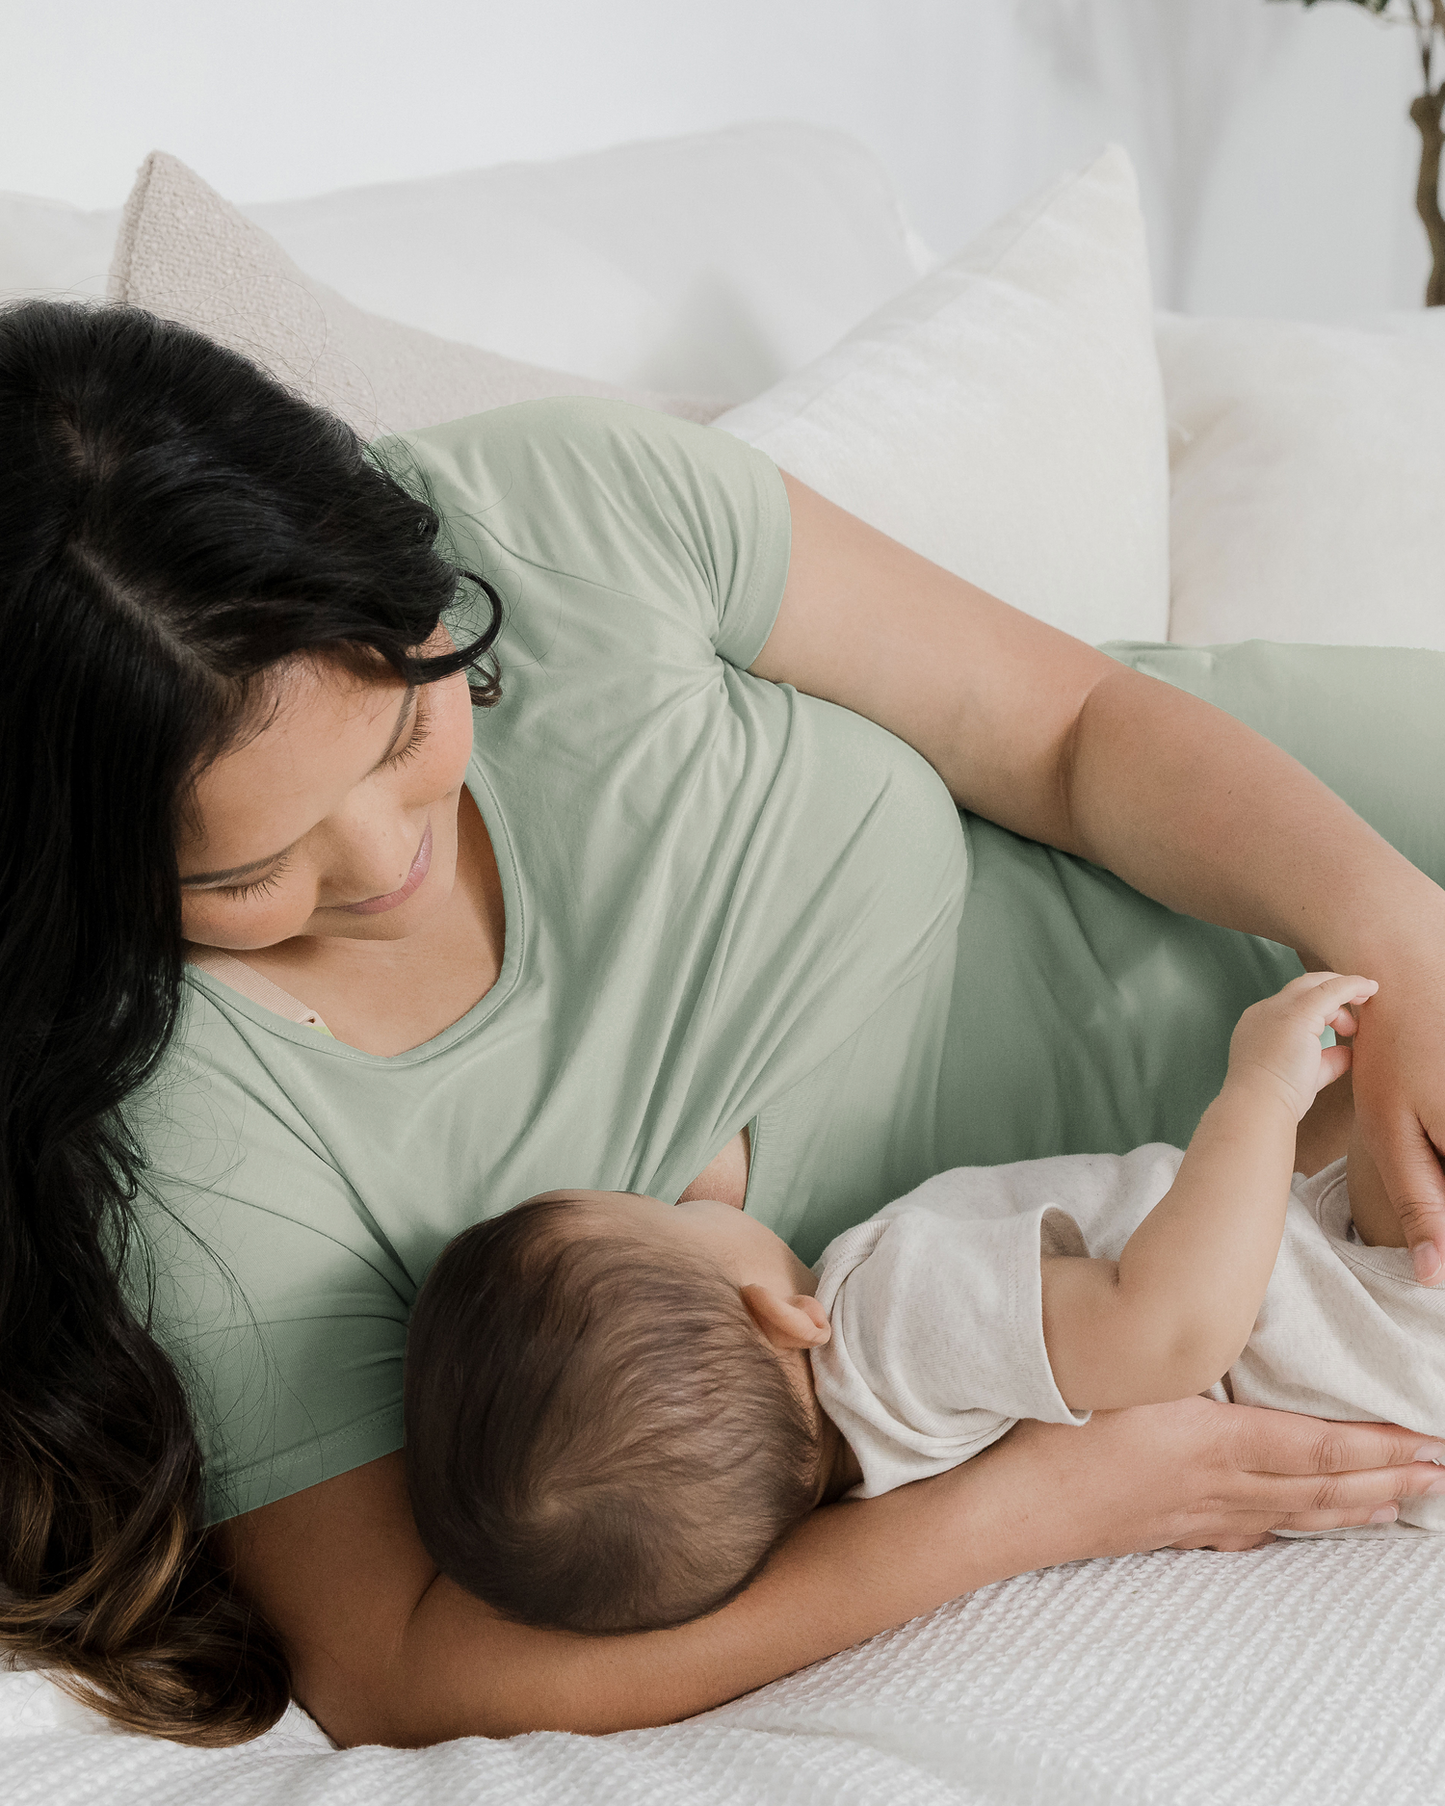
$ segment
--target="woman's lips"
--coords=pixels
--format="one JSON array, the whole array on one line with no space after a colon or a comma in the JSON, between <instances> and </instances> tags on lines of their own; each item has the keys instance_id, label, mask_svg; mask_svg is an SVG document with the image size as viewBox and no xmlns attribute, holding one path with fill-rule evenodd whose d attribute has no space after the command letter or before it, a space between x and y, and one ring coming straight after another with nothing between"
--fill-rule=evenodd
<instances>
[{"instance_id":1,"label":"woman's lips","mask_svg":"<svg viewBox=\"0 0 1445 1806\"><path fill-rule=\"evenodd\" d=\"M409 898L418 888L427 876L431 861L433 843L431 826L429 821L404 885L394 892L368 899L353 905L341 906L349 913L367 914L380 913L398 906Z\"/></svg>"}]
</instances>

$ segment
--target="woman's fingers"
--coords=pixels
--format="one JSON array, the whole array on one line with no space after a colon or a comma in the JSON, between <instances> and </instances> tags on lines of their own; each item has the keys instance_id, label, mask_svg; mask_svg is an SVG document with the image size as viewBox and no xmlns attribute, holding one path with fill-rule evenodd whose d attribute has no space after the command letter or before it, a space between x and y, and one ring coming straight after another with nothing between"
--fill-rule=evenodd
<instances>
[{"instance_id":1,"label":"woman's fingers","mask_svg":"<svg viewBox=\"0 0 1445 1806\"><path fill-rule=\"evenodd\" d=\"M1399 1516L1397 1501L1426 1493L1433 1485L1445 1490L1445 1478L1437 1467L1421 1471L1413 1466L1333 1476L1275 1478L1270 1488L1274 1494L1274 1506L1261 1509L1257 1498L1241 1509L1233 1535L1202 1530L1175 1540L1170 1547L1246 1550L1272 1540L1271 1531L1315 1532L1391 1522Z\"/></svg>"},{"instance_id":2,"label":"woman's fingers","mask_svg":"<svg viewBox=\"0 0 1445 1806\"><path fill-rule=\"evenodd\" d=\"M1398 1425L1383 1423L1330 1421L1299 1414L1236 1405L1228 1419L1235 1439L1235 1455L1241 1468L1256 1474L1322 1479L1367 1470L1378 1471L1412 1469L1435 1460L1445 1462L1445 1443ZM1428 1468L1420 1467L1417 1478L1431 1474ZM1432 1478L1444 1478L1437 1469Z\"/></svg>"},{"instance_id":3,"label":"woman's fingers","mask_svg":"<svg viewBox=\"0 0 1445 1806\"><path fill-rule=\"evenodd\" d=\"M1277 1524L1286 1528L1318 1527L1294 1521L1323 1514L1337 1517L1342 1524L1370 1522L1373 1513L1406 1498L1425 1495L1435 1488L1445 1491L1445 1477L1438 1468L1421 1464L1326 1476L1279 1478L1275 1489L1280 1512Z\"/></svg>"},{"instance_id":4,"label":"woman's fingers","mask_svg":"<svg viewBox=\"0 0 1445 1806\"><path fill-rule=\"evenodd\" d=\"M1270 1527L1294 1529L1334 1528L1370 1522L1377 1512L1391 1509L1398 1500L1445 1491L1445 1445L1396 1425L1323 1421L1300 1415L1237 1408L1238 1459L1269 1501ZM1257 1509L1262 1496L1251 1488L1250 1505Z\"/></svg>"},{"instance_id":5,"label":"woman's fingers","mask_svg":"<svg viewBox=\"0 0 1445 1806\"><path fill-rule=\"evenodd\" d=\"M1249 1500L1240 1502L1224 1540L1218 1534L1219 1503L1207 1508L1216 1530L1187 1530L1172 1546L1226 1547L1226 1540L1244 1548L1272 1530L1310 1530L1333 1529L1393 1520L1398 1514L1397 1501L1424 1494L1444 1479L1439 1470L1408 1466L1329 1476L1259 1476Z\"/></svg>"},{"instance_id":6,"label":"woman's fingers","mask_svg":"<svg viewBox=\"0 0 1445 1806\"><path fill-rule=\"evenodd\" d=\"M1428 1286L1438 1284L1445 1275L1445 1175L1432 1142L1417 1118L1397 1119L1381 1143L1378 1137L1367 1142L1411 1252L1417 1279Z\"/></svg>"},{"instance_id":7,"label":"woman's fingers","mask_svg":"<svg viewBox=\"0 0 1445 1806\"><path fill-rule=\"evenodd\" d=\"M1445 1147L1445 965L1434 943L1422 948L1398 978L1389 972L1381 992L1360 1015L1354 1043L1353 1088L1360 1129L1414 1258L1416 1276L1424 1284L1438 1284L1445 1275L1445 1179L1435 1147Z\"/></svg>"},{"instance_id":8,"label":"woman's fingers","mask_svg":"<svg viewBox=\"0 0 1445 1806\"><path fill-rule=\"evenodd\" d=\"M1368 1513L1356 1512L1308 1512L1294 1514L1280 1524L1279 1529L1301 1532L1320 1532L1392 1522L1399 1516L1398 1511L1390 1504Z\"/></svg>"},{"instance_id":9,"label":"woman's fingers","mask_svg":"<svg viewBox=\"0 0 1445 1806\"><path fill-rule=\"evenodd\" d=\"M1243 1445L1242 1453L1272 1502L1270 1527L1293 1530L1334 1529L1390 1520L1399 1500L1445 1491L1445 1473L1436 1462L1445 1462L1445 1445L1394 1425L1330 1422L1284 1413L1244 1411L1237 1418Z\"/></svg>"},{"instance_id":10,"label":"woman's fingers","mask_svg":"<svg viewBox=\"0 0 1445 1806\"><path fill-rule=\"evenodd\" d=\"M1167 1546L1179 1550L1204 1549L1219 1552L1241 1552L1259 1548L1278 1540L1268 1531L1260 1534L1246 1537L1209 1537L1185 1538Z\"/></svg>"}]
</instances>

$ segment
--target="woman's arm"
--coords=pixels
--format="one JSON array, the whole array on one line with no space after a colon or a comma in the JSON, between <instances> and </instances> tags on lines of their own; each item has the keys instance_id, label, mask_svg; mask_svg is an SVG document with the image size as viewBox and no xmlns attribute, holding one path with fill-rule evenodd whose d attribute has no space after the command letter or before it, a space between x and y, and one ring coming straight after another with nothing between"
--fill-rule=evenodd
<instances>
[{"instance_id":1,"label":"woman's arm","mask_svg":"<svg viewBox=\"0 0 1445 1806\"><path fill-rule=\"evenodd\" d=\"M1445 1146L1445 894L1295 760L1219 709L1139 673L985 594L785 477L792 511L793 547L787 586L775 628L751 670L854 709L904 738L933 763L960 804L1017 832L1095 861L1169 907L1293 946L1308 967L1369 973L1382 987L1356 1043L1355 1097L1364 1133L1427 1280L1445 1263L1445 1181L1432 1146Z\"/></svg>"},{"instance_id":2,"label":"woman's arm","mask_svg":"<svg viewBox=\"0 0 1445 1806\"><path fill-rule=\"evenodd\" d=\"M718 1613L678 1630L594 1639L509 1624L438 1575L414 1532L400 1454L388 1456L224 1525L215 1538L239 1585L277 1629L291 1654L296 1695L337 1742L417 1746L465 1735L504 1735L544 1728L600 1732L673 1721L736 1696L988 1583L1056 1562L1165 1546L1251 1547L1273 1527L1319 1529L1364 1522L1395 1498L1424 1491L1439 1470L1411 1464L1422 1439L1392 1426L1339 1424L1191 1399L1096 1417L1083 1429L1027 1424L955 1471L866 1502L839 1504L815 1512L744 1595Z\"/></svg>"}]
</instances>

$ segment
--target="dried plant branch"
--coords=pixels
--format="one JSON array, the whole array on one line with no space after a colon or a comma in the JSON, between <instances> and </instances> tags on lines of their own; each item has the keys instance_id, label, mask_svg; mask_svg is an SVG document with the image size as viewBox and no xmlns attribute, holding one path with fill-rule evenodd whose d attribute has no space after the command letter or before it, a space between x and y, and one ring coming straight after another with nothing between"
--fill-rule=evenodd
<instances>
[{"instance_id":1,"label":"dried plant branch","mask_svg":"<svg viewBox=\"0 0 1445 1806\"><path fill-rule=\"evenodd\" d=\"M1426 231L1432 254L1432 266L1424 300L1427 306L1445 306L1445 218L1441 212L1439 186L1445 131L1441 118L1445 110L1445 78L1436 86L1434 80L1437 49L1445 56L1445 0L1404 0L1405 12L1392 11L1394 0L1351 0L1387 24L1409 25L1413 29L1423 80L1423 91L1410 103L1409 114L1421 137L1421 154L1416 193L1416 207ZM1301 0L1307 8L1318 0Z\"/></svg>"}]
</instances>

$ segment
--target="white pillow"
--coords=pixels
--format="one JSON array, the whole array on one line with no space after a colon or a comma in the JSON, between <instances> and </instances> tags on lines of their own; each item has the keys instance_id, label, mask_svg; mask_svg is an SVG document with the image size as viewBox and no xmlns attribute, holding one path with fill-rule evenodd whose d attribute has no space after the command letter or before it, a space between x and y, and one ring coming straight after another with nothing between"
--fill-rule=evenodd
<instances>
[{"instance_id":1,"label":"white pillow","mask_svg":"<svg viewBox=\"0 0 1445 1806\"><path fill-rule=\"evenodd\" d=\"M1388 644L1445 650L1445 320L1429 313L1370 329L1257 319L1196 319L1159 315L1158 340L1169 419L1173 489L1171 639L1204 645L1252 638L1336 644Z\"/></svg>"},{"instance_id":2,"label":"white pillow","mask_svg":"<svg viewBox=\"0 0 1445 1806\"><path fill-rule=\"evenodd\" d=\"M370 311L519 359L579 372L602 382L746 398L818 354L927 267L927 254L909 230L892 187L874 156L845 134L798 123L760 123L669 140L636 143L554 161L521 163L242 208L310 274Z\"/></svg>"},{"instance_id":3,"label":"white pillow","mask_svg":"<svg viewBox=\"0 0 1445 1806\"><path fill-rule=\"evenodd\" d=\"M106 276L121 215L120 209L89 211L64 202L10 193L0 193L0 302L25 295L72 299L100 298L105 292Z\"/></svg>"},{"instance_id":4,"label":"white pillow","mask_svg":"<svg viewBox=\"0 0 1445 1806\"><path fill-rule=\"evenodd\" d=\"M422 427L523 399L560 394L609 394L702 421L712 419L723 402L626 390L516 361L366 313L326 286L313 281L264 233L177 159L156 151L143 164L121 222L108 290L111 299L187 324L253 359L311 401L335 410L365 437Z\"/></svg>"},{"instance_id":5,"label":"white pillow","mask_svg":"<svg viewBox=\"0 0 1445 1806\"><path fill-rule=\"evenodd\" d=\"M1015 605L1084 639L1164 639L1168 628L1167 457L1143 228L1133 169L1123 149L1111 146L1092 163L1019 206L956 257L873 315L818 361L715 422L762 449L797 478L924 555Z\"/></svg>"}]
</instances>

